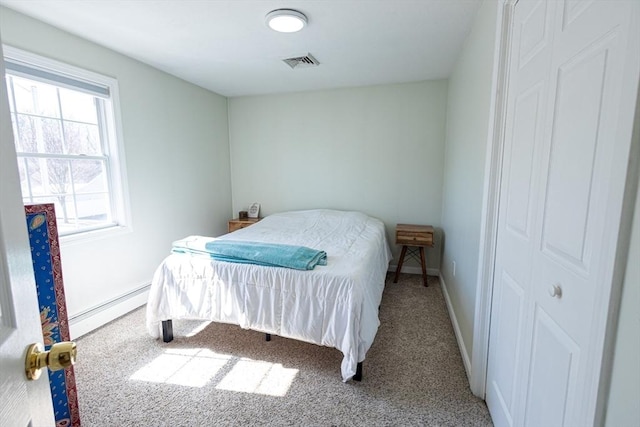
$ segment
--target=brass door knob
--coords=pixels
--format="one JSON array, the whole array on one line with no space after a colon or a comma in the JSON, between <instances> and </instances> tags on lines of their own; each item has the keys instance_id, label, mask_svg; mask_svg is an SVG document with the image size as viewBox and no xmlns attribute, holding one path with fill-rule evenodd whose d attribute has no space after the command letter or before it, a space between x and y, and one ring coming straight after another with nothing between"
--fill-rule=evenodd
<instances>
[{"instance_id":1,"label":"brass door knob","mask_svg":"<svg viewBox=\"0 0 640 427\"><path fill-rule=\"evenodd\" d=\"M42 345L38 343L31 344L28 348L25 360L25 367L26 375L29 380L36 380L40 377L43 368L48 367L50 371L55 371L66 368L75 364L77 351L75 342L60 342L52 345L49 351L44 351Z\"/></svg>"}]
</instances>

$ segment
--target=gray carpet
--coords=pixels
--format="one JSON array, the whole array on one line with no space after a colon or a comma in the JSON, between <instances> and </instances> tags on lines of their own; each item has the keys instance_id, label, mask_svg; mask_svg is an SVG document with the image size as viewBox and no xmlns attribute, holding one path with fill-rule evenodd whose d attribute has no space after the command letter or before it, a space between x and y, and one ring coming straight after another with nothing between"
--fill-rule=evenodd
<instances>
[{"instance_id":1,"label":"gray carpet","mask_svg":"<svg viewBox=\"0 0 640 427\"><path fill-rule=\"evenodd\" d=\"M224 324L207 324L195 321L174 321L175 340L167 345L147 335L144 324L144 306L77 340L78 359L75 367L82 424L86 427L99 426L236 426L259 425L292 426L492 426L485 403L471 394L438 280L431 276L428 289L422 286L420 276L402 274L398 284L392 284L392 275L388 275L380 312L381 326L364 363L364 381L343 383L340 374L341 354L338 350L274 336L271 342L265 342L263 334Z\"/></svg>"}]
</instances>

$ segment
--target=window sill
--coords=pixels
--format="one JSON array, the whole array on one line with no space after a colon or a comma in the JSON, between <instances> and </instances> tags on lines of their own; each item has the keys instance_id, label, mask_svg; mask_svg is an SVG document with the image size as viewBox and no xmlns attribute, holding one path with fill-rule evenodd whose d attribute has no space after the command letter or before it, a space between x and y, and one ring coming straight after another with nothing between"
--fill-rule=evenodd
<instances>
[{"instance_id":1,"label":"window sill","mask_svg":"<svg viewBox=\"0 0 640 427\"><path fill-rule=\"evenodd\" d=\"M112 226L104 228L61 236L59 238L61 245L70 245L81 244L104 239L125 235L130 233L133 231L131 226Z\"/></svg>"}]
</instances>

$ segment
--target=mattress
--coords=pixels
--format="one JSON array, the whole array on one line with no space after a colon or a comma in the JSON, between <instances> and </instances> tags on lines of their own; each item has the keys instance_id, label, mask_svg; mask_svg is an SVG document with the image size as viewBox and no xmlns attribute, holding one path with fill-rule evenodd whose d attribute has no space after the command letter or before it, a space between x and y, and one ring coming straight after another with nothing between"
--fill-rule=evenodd
<instances>
[{"instance_id":1,"label":"mattress","mask_svg":"<svg viewBox=\"0 0 640 427\"><path fill-rule=\"evenodd\" d=\"M195 319L234 324L244 328L336 348L344 354L341 366L342 379L346 381L355 375L357 363L364 361L366 353L372 344L379 326L378 312L387 270L391 255L383 223L379 220L358 212L349 212L323 209L280 213L268 216L253 225L219 237L223 239L277 243L304 246L325 251L327 255L327 265L304 271L283 268L215 261L204 255L172 253L163 261L154 274L147 304L147 328L150 335L157 338L161 336L161 320Z\"/></svg>"}]
</instances>

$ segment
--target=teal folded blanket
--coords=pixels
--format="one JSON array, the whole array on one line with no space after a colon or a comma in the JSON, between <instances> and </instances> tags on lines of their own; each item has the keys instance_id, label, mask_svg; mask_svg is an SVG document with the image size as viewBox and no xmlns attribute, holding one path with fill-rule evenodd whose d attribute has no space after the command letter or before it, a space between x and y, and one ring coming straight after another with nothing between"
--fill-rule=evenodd
<instances>
[{"instance_id":1,"label":"teal folded blanket","mask_svg":"<svg viewBox=\"0 0 640 427\"><path fill-rule=\"evenodd\" d=\"M316 265L327 265L327 256L326 252L302 246L296 246L280 244L255 242L226 240L214 240L206 243L205 247L207 251L213 259L220 261L282 267L300 270L310 270L314 269Z\"/></svg>"}]
</instances>

